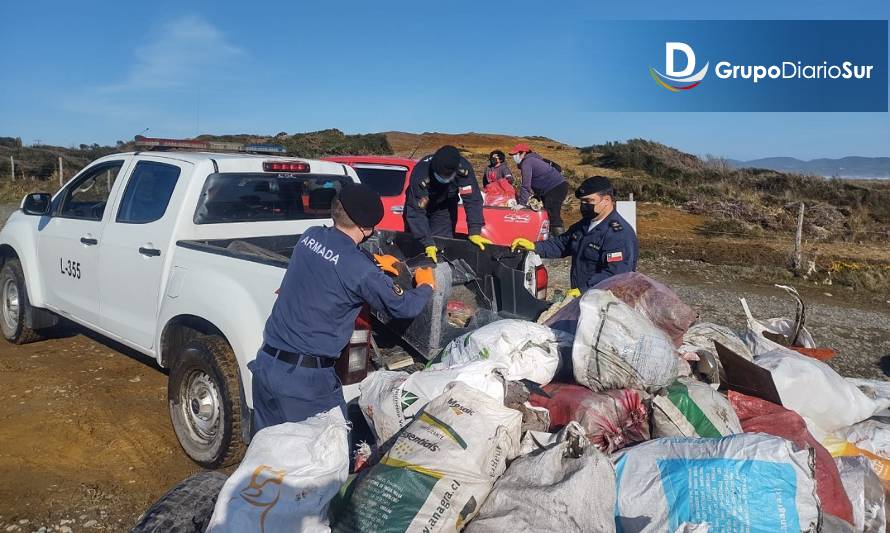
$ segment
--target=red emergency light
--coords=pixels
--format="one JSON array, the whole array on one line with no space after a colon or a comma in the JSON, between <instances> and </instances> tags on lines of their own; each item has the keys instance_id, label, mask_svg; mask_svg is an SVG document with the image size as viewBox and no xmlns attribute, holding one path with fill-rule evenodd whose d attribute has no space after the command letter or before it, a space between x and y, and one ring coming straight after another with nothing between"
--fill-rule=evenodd
<instances>
[{"instance_id":1,"label":"red emergency light","mask_svg":"<svg viewBox=\"0 0 890 533\"><path fill-rule=\"evenodd\" d=\"M310 164L303 162L273 161L267 161L263 163L263 170L267 172L310 172Z\"/></svg>"}]
</instances>

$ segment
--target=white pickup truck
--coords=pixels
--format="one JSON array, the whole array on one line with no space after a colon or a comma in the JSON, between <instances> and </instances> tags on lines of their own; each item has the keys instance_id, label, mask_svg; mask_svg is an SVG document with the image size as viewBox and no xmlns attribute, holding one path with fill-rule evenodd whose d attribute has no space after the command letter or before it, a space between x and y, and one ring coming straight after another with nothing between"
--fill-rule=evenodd
<instances>
[{"instance_id":1,"label":"white pickup truck","mask_svg":"<svg viewBox=\"0 0 890 533\"><path fill-rule=\"evenodd\" d=\"M130 152L102 157L81 171L54 195L35 193L27 196L0 233L0 328L7 341L20 344L40 339L62 316L156 359L160 366L169 370L168 397L172 425L185 453L204 467L213 468L234 463L243 455L251 405L251 374L247 368L262 343L262 333L294 245L307 227L329 223L331 199L346 182L359 181L353 168L340 163L270 156L200 152ZM369 314L361 314L355 330L337 365L348 399L357 395L356 384L367 372L371 337ZM536 255L516 265L514 285L540 291L546 284L546 273Z\"/></svg>"}]
</instances>

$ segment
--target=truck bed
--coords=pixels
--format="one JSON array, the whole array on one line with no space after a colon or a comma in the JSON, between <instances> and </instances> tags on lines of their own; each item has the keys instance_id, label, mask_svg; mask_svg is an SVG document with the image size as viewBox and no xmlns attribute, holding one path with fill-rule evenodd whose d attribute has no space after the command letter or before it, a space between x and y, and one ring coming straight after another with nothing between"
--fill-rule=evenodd
<instances>
[{"instance_id":1,"label":"truck bed","mask_svg":"<svg viewBox=\"0 0 890 533\"><path fill-rule=\"evenodd\" d=\"M534 320L550 305L545 301L536 299L526 288L524 267L526 252L511 252L507 247L489 246L483 252L466 240L435 238L443 260L437 270L437 281L441 280L434 296L420 316L410 320L396 320L379 311L374 311L374 315L387 330L396 335L427 360L434 357L450 340L466 331L500 318L518 318ZM279 236L191 241L179 241L177 246L287 269L288 261L301 235L283 235ZM424 256L422 245L409 234L400 232L380 231L361 246L368 252L393 255L401 259L407 267L401 271L399 283L407 287L412 286L412 270L420 266L432 266L432 262ZM465 323L457 326L453 318L453 308L462 309L470 315Z\"/></svg>"}]
</instances>

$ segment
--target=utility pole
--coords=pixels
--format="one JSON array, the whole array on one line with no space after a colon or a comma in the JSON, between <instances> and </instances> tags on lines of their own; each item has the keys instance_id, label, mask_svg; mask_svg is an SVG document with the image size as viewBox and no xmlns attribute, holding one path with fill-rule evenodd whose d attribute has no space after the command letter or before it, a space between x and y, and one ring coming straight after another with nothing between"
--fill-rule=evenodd
<instances>
[{"instance_id":1,"label":"utility pole","mask_svg":"<svg viewBox=\"0 0 890 533\"><path fill-rule=\"evenodd\" d=\"M16 181L15 180L15 166L14 157L10 155L11 172L12 182Z\"/></svg>"},{"instance_id":2,"label":"utility pole","mask_svg":"<svg viewBox=\"0 0 890 533\"><path fill-rule=\"evenodd\" d=\"M61 156L58 157L59 169L59 181L60 187L64 184L63 171L63 161Z\"/></svg>"},{"instance_id":3,"label":"utility pole","mask_svg":"<svg viewBox=\"0 0 890 533\"><path fill-rule=\"evenodd\" d=\"M792 258L792 269L795 276L800 277L802 270L802 237L803 221L805 206L803 202L801 202L799 211L794 250Z\"/></svg>"}]
</instances>

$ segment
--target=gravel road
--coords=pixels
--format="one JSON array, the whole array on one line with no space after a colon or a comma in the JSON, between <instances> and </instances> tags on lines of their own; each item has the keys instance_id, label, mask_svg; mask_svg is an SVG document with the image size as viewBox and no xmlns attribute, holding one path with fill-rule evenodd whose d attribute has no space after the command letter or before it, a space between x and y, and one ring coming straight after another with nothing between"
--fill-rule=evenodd
<instances>
[{"instance_id":1,"label":"gravel road","mask_svg":"<svg viewBox=\"0 0 890 533\"><path fill-rule=\"evenodd\" d=\"M819 346L836 349L839 355L827 362L843 376L887 380L890 373L890 300L882 306L857 301L857 294L847 288L827 287L818 290L800 286L799 290L807 306L807 326ZM726 325L736 331L745 329L745 316L738 299L745 296L755 318L794 317L795 303L785 292L774 287L774 283L790 284L787 279L769 279L753 280L741 278L735 269L699 262L660 257L640 260L639 270L669 286L689 305L699 312L700 320ZM568 288L569 259L548 261L551 286L555 288Z\"/></svg>"}]
</instances>

